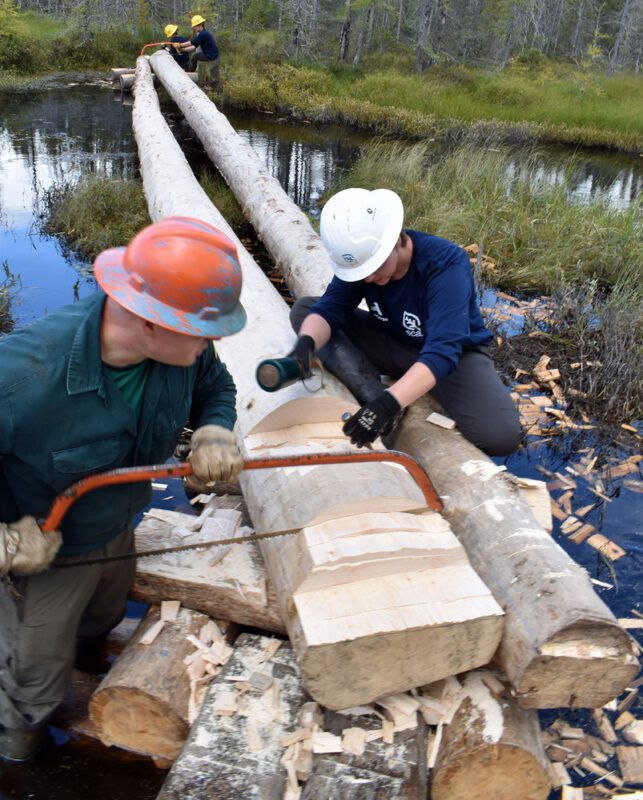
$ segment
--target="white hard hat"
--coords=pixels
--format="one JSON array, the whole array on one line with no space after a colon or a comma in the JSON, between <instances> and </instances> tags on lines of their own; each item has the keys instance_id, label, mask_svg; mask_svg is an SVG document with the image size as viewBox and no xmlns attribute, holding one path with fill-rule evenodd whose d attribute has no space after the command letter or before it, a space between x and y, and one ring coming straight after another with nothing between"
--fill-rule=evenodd
<instances>
[{"instance_id":1,"label":"white hard hat","mask_svg":"<svg viewBox=\"0 0 643 800\"><path fill-rule=\"evenodd\" d=\"M330 255L332 268L336 276L345 281L352 282L360 280L375 272L384 262L393 250L402 229L404 212L401 198L394 192L387 189L368 190L359 188L351 188L339 192L330 198L322 210L320 221L320 233L322 241Z\"/></svg>"}]
</instances>

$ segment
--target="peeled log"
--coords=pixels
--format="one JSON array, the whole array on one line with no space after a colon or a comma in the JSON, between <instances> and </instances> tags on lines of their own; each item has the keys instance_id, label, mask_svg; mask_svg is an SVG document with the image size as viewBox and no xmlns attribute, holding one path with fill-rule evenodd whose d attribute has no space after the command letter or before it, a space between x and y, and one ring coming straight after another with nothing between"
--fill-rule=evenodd
<instances>
[{"instance_id":1,"label":"peeled log","mask_svg":"<svg viewBox=\"0 0 643 800\"><path fill-rule=\"evenodd\" d=\"M135 79L135 74L133 70L132 72L121 74L118 78L120 90L125 93L130 92L133 90ZM187 76L194 84L198 84L198 74L195 72L187 72L182 73ZM157 83L156 79L154 83Z\"/></svg>"},{"instance_id":2,"label":"peeled log","mask_svg":"<svg viewBox=\"0 0 643 800\"><path fill-rule=\"evenodd\" d=\"M546 800L550 790L547 762L541 739L541 733L536 712L520 708L512 698L495 699L478 674L472 672L464 681L462 701L450 724L444 725L436 762L431 774L431 800L528 800Z\"/></svg>"},{"instance_id":3,"label":"peeled log","mask_svg":"<svg viewBox=\"0 0 643 800\"><path fill-rule=\"evenodd\" d=\"M267 173L257 155L250 145L241 140L232 126L205 94L190 86L169 54L158 50L150 59L152 68L199 137L206 151L234 193L248 218L271 254L279 270L285 275L292 292L298 297L304 294L321 294L332 276L329 259L325 250L307 217L290 199L276 178Z\"/></svg>"},{"instance_id":4,"label":"peeled log","mask_svg":"<svg viewBox=\"0 0 643 800\"><path fill-rule=\"evenodd\" d=\"M502 611L467 562L463 551L442 521L442 532L420 546L414 524L420 517L406 514L397 531L362 529L374 546L371 553L350 554L350 533L342 518L352 519L364 512L404 512L426 503L405 471L387 463L287 468L243 472L240 483L256 530L270 531L334 521L337 527L327 535L341 539L342 563L332 566L332 548L325 548L324 564L312 557L310 539L320 532L310 530L296 537L261 542L261 547L306 685L313 697L332 709L352 706L485 663L495 650L502 630ZM287 306L196 182L179 147L161 116L146 59L138 58L133 122L140 155L141 172L151 217L155 220L173 214L189 215L215 224L236 241L244 278L241 300L248 311L248 324L239 334L217 341L217 349L236 380L238 412L237 433L243 456L299 454L351 449L341 431L341 412L355 408L354 399L337 381L326 375L324 390L311 396L299 382L274 395L259 390L253 374L260 359L289 351L293 341ZM458 578L446 599L438 568L447 550ZM335 567L342 571L343 581L332 587L327 579ZM397 533L404 544L404 558L399 558L395 546ZM324 579L323 585L306 583L314 571ZM172 192L167 192L167 175L172 174ZM184 90L194 89L181 74ZM197 89L198 102L209 100Z\"/></svg>"},{"instance_id":5,"label":"peeled log","mask_svg":"<svg viewBox=\"0 0 643 800\"><path fill-rule=\"evenodd\" d=\"M597 707L621 693L638 672L638 662L629 636L619 627L612 613L596 594L586 573L547 535L526 504L498 478L486 479L493 462L455 431L446 431L424 422L430 410L424 399L407 411L396 446L415 457L427 470L440 494L447 498L445 515L467 551L473 565L506 611L507 623L497 662L517 689L524 707ZM225 177L295 296L321 294L332 274L321 242L297 209L226 120L201 92L189 86L168 54L156 53L151 59L153 68L203 143L206 151ZM474 471L469 475L464 470L468 464Z\"/></svg>"},{"instance_id":6,"label":"peeled log","mask_svg":"<svg viewBox=\"0 0 643 800\"><path fill-rule=\"evenodd\" d=\"M588 575L536 522L532 513L500 475L494 475L494 463L455 431L447 431L425 423L430 408L424 399L408 410L396 445L427 465L430 460L434 466L430 473L439 494L445 498L445 515L465 548L474 567L489 586L506 613L505 633L496 658L498 663L517 691L522 705L528 708L599 707L620 694L635 677L639 668L633 642L594 591Z\"/></svg>"},{"instance_id":7,"label":"peeled log","mask_svg":"<svg viewBox=\"0 0 643 800\"><path fill-rule=\"evenodd\" d=\"M107 746L115 745L159 759L173 761L178 754L189 732L190 680L183 659L194 652L196 647L185 638L191 634L196 636L210 618L200 613L182 608L176 621L167 623L151 644L141 644L140 639L159 619L159 609L152 609L92 696L89 706L89 716L101 741Z\"/></svg>"}]
</instances>

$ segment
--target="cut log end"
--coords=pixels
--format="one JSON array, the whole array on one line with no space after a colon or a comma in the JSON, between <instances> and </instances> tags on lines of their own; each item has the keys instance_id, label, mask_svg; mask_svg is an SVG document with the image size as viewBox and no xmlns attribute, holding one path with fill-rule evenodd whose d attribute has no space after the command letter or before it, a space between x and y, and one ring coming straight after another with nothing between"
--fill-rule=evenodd
<instances>
[{"instance_id":1,"label":"cut log end","mask_svg":"<svg viewBox=\"0 0 643 800\"><path fill-rule=\"evenodd\" d=\"M171 706L155 697L147 696L137 691L121 687L102 690L93 697L90 708L91 720L99 732L101 741L107 746L115 744L122 748L156 757L175 760L188 734L188 723L178 716Z\"/></svg>"},{"instance_id":2,"label":"cut log end","mask_svg":"<svg viewBox=\"0 0 643 800\"><path fill-rule=\"evenodd\" d=\"M550 790L550 783L540 762L529 753L519 747L503 744L490 744L475 751L463 750L460 756L436 773L431 786L431 800L518 800L546 800Z\"/></svg>"},{"instance_id":3,"label":"cut log end","mask_svg":"<svg viewBox=\"0 0 643 800\"><path fill-rule=\"evenodd\" d=\"M515 683L515 688L521 699L521 705L526 708L555 708L563 706L573 708L600 707L619 694L635 679L639 669L639 663L628 635L616 625L597 624L593 626L572 626L558 635L555 640L541 646L541 655L533 660L525 671Z\"/></svg>"}]
</instances>

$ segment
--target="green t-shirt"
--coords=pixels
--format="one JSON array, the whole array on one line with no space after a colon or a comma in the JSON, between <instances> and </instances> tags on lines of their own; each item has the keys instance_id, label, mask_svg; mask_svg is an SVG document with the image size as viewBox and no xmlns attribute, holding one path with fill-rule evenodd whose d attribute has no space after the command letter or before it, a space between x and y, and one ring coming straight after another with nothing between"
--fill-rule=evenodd
<instances>
[{"instance_id":1,"label":"green t-shirt","mask_svg":"<svg viewBox=\"0 0 643 800\"><path fill-rule=\"evenodd\" d=\"M133 366L123 367L115 367L104 364L105 369L115 382L129 406L133 409L137 419L139 418L149 371L150 361L147 359L142 362Z\"/></svg>"}]
</instances>

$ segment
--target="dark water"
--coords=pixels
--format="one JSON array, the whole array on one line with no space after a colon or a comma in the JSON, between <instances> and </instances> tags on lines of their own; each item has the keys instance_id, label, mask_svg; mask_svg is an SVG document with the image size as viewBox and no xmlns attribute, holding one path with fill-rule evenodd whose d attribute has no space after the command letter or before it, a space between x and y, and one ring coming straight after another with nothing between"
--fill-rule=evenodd
<instances>
[{"instance_id":1,"label":"dark water","mask_svg":"<svg viewBox=\"0 0 643 800\"><path fill-rule=\"evenodd\" d=\"M39 234L37 225L45 191L53 185L88 175L121 178L137 177L136 147L131 130L131 108L105 88L80 85L14 97L3 95L0 113L0 259L23 283L12 307L17 325L23 325L94 290L94 282L83 263L62 252L56 240ZM310 125L292 125L271 115L230 113L231 121L303 209L318 213L320 199L340 170L350 165L366 138L335 127L317 129ZM57 743L50 742L42 760L29 769L0 766L0 798L94 800L118 800L136 796L141 800L155 797L164 775L145 762L117 763L107 757L74 748L63 732L57 732ZM576 546L561 536L557 522L554 537L594 576L615 586L597 591L618 617L633 617L632 609L643 611L639 577L643 563L643 540L641 533L643 497L615 482L612 501L599 506L585 519L630 552L609 570L589 546ZM590 197L604 196L618 207L626 207L643 189L643 166L640 159L601 154L551 150L541 155L542 179L555 182L565 173L573 175L573 194L580 202ZM505 461L509 470L518 475L541 478L537 465L558 471L577 458L577 450L590 446L607 447L594 433L589 437L563 436L554 443L527 447ZM175 134L182 140L197 172L209 164L188 128L170 108ZM186 502L179 482L170 482L170 499L160 504L172 507ZM576 509L595 498L580 484L572 502ZM525 167L518 156L509 169L508 179ZM616 441L609 446L624 456L631 454L624 441L620 452ZM586 723L587 715L579 712L577 722Z\"/></svg>"}]
</instances>

